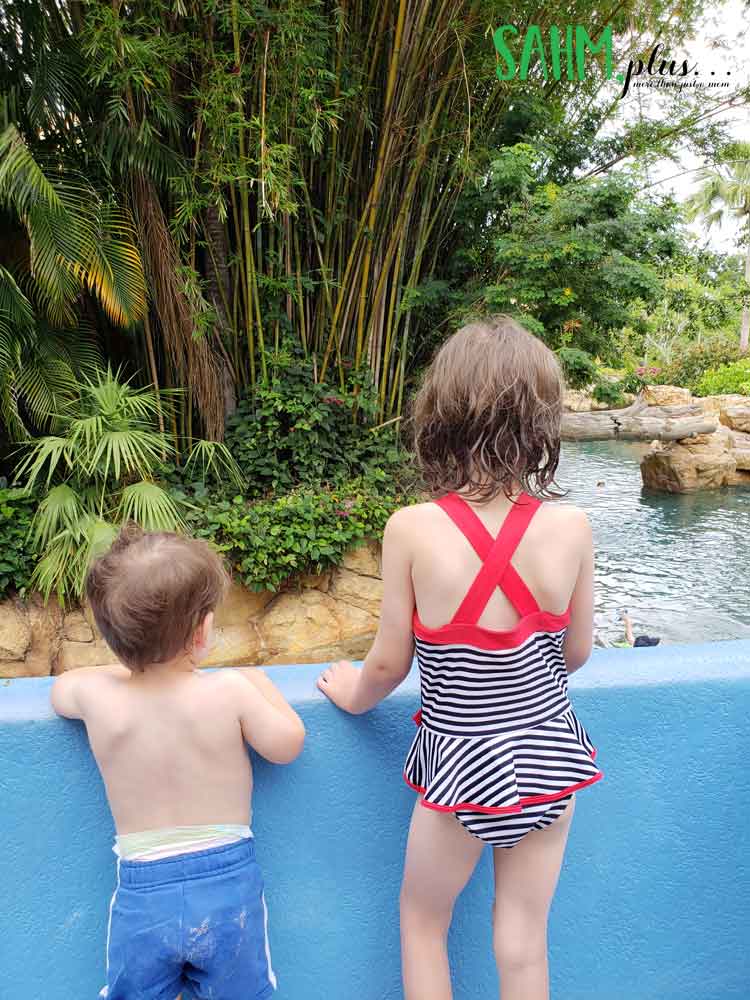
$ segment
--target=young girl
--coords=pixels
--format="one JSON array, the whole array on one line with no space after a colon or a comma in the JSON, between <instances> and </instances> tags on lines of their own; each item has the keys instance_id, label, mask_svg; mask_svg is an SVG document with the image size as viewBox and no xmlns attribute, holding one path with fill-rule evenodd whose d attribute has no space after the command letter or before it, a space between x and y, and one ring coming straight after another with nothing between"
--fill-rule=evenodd
<instances>
[{"instance_id":1,"label":"young girl","mask_svg":"<svg viewBox=\"0 0 750 1000\"><path fill-rule=\"evenodd\" d=\"M567 697L567 674L582 666L591 653L593 624L593 553L589 520L576 508L547 503L559 459L562 383L555 355L511 318L500 316L462 328L442 346L428 371L415 405L416 450L425 480L438 501L401 509L388 521L382 546L384 594L378 633L361 671L344 661L322 672L318 686L338 707L355 714L368 711L396 687L410 671L415 644L421 679L421 710L414 719L419 728L405 765L404 779L419 794L409 833L401 898L402 956L405 1000L448 1000L452 997L446 942L455 900L468 881L486 844L493 846L495 877L494 944L504 1000L547 1000L547 921L574 809L574 793L602 777L594 762L595 752Z\"/></svg>"}]
</instances>

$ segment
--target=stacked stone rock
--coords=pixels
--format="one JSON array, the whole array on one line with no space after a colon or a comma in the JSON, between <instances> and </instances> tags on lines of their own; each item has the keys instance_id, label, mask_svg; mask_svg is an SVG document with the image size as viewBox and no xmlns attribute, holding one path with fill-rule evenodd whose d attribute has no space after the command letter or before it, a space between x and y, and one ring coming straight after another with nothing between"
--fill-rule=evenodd
<instances>
[{"instance_id":1,"label":"stacked stone rock","mask_svg":"<svg viewBox=\"0 0 750 1000\"><path fill-rule=\"evenodd\" d=\"M363 658L376 631L382 593L379 544L370 542L346 552L341 566L320 575L300 578L279 594L268 592L253 593L235 584L216 616L215 647L204 666L319 662L341 658ZM63 611L54 601L45 606L38 594L26 600L13 599L0 603L0 678L55 675L76 667L102 665L114 662L114 656L98 631L88 608L75 608Z\"/></svg>"}]
</instances>

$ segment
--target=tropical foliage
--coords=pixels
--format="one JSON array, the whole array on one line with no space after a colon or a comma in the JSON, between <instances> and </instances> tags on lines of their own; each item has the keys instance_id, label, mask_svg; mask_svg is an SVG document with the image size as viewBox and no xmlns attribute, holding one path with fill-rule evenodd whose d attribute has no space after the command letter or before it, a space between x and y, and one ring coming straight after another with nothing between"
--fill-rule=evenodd
<instances>
[{"instance_id":1,"label":"tropical foliage","mask_svg":"<svg viewBox=\"0 0 750 1000\"><path fill-rule=\"evenodd\" d=\"M81 596L87 568L92 556L112 543L119 523L132 519L148 530L175 530L183 523L174 499L153 479L153 470L171 453L171 442L157 427L157 414L168 400L161 401L151 388L137 389L109 371L81 384L80 394L68 407L54 414L55 433L33 439L17 471L27 493L41 497L31 528L32 546L43 554L34 572L33 581L47 598L54 592L61 599Z\"/></svg>"},{"instance_id":2,"label":"tropical foliage","mask_svg":"<svg viewBox=\"0 0 750 1000\"><path fill-rule=\"evenodd\" d=\"M744 275L745 283L740 340L740 349L747 352L750 341L750 142L736 142L728 145L721 151L721 157L715 166L706 168L703 172L703 183L691 202L690 209L693 217L701 216L708 227L721 223L726 216L730 215L741 220L747 241Z\"/></svg>"},{"instance_id":3,"label":"tropical foliage","mask_svg":"<svg viewBox=\"0 0 750 1000\"><path fill-rule=\"evenodd\" d=\"M237 579L251 590L277 590L291 577L304 573L319 573L340 562L347 549L367 538L380 537L390 514L410 500L410 494L382 490L382 484L375 479L350 482L338 488L320 488L302 487L280 497L249 505L242 497L210 501L190 506L186 513L188 526L195 535L210 540L225 556Z\"/></svg>"},{"instance_id":4,"label":"tropical foliage","mask_svg":"<svg viewBox=\"0 0 750 1000\"><path fill-rule=\"evenodd\" d=\"M0 598L4 598L9 591L24 594L29 587L36 559L28 538L33 514L36 505L32 497L21 490L15 489L0 488Z\"/></svg>"},{"instance_id":5,"label":"tropical foliage","mask_svg":"<svg viewBox=\"0 0 750 1000\"><path fill-rule=\"evenodd\" d=\"M703 374L696 387L696 395L705 396L717 394L731 394L735 393L750 396L750 358L744 358L731 364L709 369Z\"/></svg>"},{"instance_id":6,"label":"tropical foliage","mask_svg":"<svg viewBox=\"0 0 750 1000\"><path fill-rule=\"evenodd\" d=\"M245 393L227 426L226 443L246 479L249 496L262 496L281 493L303 484L322 483L340 483L363 476L375 469L395 469L403 458L393 424L382 427L369 427L379 407L373 383L346 371L343 388L335 383L316 381L311 363L287 350L269 358L268 380L253 393Z\"/></svg>"},{"instance_id":7,"label":"tropical foliage","mask_svg":"<svg viewBox=\"0 0 750 1000\"><path fill-rule=\"evenodd\" d=\"M434 348L458 322L482 310L511 311L558 351L571 384L592 385L609 398L632 383L601 380L601 365L673 367L687 357L681 377L695 384L710 363L693 351L735 335L746 291L739 258L722 259L691 244L680 208L648 187L642 168L683 143L716 164L727 151L720 109L747 100L743 91L664 90L655 115L619 115L619 85L606 78L598 55L582 80L549 79L536 59L527 79L499 79L491 32L500 14L492 0L384 0L380 3L283 0L248 5L235 0L7 0L0 10L0 226L0 459L11 474L9 453L22 445L18 477L38 503L30 543L41 552L33 583L64 598L79 593L87 560L127 516L149 526L190 525L224 546L247 583L275 585L302 566L323 565L413 488L400 434L411 388ZM605 13L591 0L537 6L518 0L501 13L510 24L587 24L594 38L608 21L614 29L614 63L648 56L654 37L675 48L695 30L704 0L685 0L674 19L671 0L626 0ZM727 185L714 189L733 212L741 205Z\"/></svg>"}]
</instances>

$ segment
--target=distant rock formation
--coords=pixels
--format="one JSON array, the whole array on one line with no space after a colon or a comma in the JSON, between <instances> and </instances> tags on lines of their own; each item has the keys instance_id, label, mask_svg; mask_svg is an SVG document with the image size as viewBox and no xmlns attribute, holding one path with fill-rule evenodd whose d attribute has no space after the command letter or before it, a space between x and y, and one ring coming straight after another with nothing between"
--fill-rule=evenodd
<instances>
[{"instance_id":1,"label":"distant rock formation","mask_svg":"<svg viewBox=\"0 0 750 1000\"><path fill-rule=\"evenodd\" d=\"M587 407L584 393L566 393L562 430L563 440L574 441L617 440L651 442L651 448L641 462L643 486L654 492L682 493L733 486L750 486L750 397L738 395L722 395L693 399L688 389L672 386L647 386L632 404L616 410Z\"/></svg>"}]
</instances>

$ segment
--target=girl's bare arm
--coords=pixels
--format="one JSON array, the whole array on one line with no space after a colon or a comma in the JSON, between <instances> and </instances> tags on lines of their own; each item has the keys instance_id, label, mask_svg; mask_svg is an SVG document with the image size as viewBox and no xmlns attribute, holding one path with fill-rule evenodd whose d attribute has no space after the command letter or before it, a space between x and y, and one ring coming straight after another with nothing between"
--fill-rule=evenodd
<instances>
[{"instance_id":1,"label":"girl's bare arm","mask_svg":"<svg viewBox=\"0 0 750 1000\"><path fill-rule=\"evenodd\" d=\"M580 545L581 559L578 575L570 604L570 622L565 639L563 653L568 672L572 673L584 665L590 656L593 644L594 596L594 559L593 542L590 523L584 512L579 512L579 522L576 527L580 534Z\"/></svg>"},{"instance_id":2,"label":"girl's bare arm","mask_svg":"<svg viewBox=\"0 0 750 1000\"><path fill-rule=\"evenodd\" d=\"M347 661L335 664L323 672L318 681L318 687L339 707L353 714L360 714L373 708L405 679L411 667L414 651L412 621L415 602L411 573L411 554L409 531L405 511L399 511L389 519L383 538L382 571L384 593L377 635L360 671Z\"/></svg>"}]
</instances>

